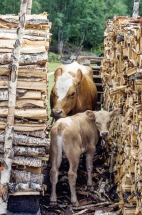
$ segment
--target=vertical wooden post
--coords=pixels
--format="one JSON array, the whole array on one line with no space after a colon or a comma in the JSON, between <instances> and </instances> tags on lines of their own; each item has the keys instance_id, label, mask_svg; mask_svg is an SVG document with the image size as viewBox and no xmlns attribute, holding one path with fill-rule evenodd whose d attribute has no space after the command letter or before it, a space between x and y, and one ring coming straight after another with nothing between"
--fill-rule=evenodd
<instances>
[{"instance_id":1,"label":"vertical wooden post","mask_svg":"<svg viewBox=\"0 0 142 215\"><path fill-rule=\"evenodd\" d=\"M132 17L135 18L137 18L139 14L139 8L140 0L134 0L133 13Z\"/></svg>"},{"instance_id":2,"label":"vertical wooden post","mask_svg":"<svg viewBox=\"0 0 142 215\"><path fill-rule=\"evenodd\" d=\"M12 62L10 68L10 78L8 90L9 91L8 106L8 111L7 122L5 131L5 135L4 154L4 160L7 165L7 169L4 169L1 173L1 184L2 198L0 198L0 214L6 214L7 208L8 185L10 178L11 169L12 161L12 156L13 152L12 145L13 141L14 121L15 108L16 98L16 89L18 73L18 68L19 64L20 54L23 38L25 25L25 16L26 12L27 0L21 0L20 14L19 21L19 25L17 29L17 38L15 42L13 51L12 56Z\"/></svg>"},{"instance_id":3,"label":"vertical wooden post","mask_svg":"<svg viewBox=\"0 0 142 215\"><path fill-rule=\"evenodd\" d=\"M31 14L32 4L32 0L28 0L27 4L26 13L26 14L30 15Z\"/></svg>"}]
</instances>

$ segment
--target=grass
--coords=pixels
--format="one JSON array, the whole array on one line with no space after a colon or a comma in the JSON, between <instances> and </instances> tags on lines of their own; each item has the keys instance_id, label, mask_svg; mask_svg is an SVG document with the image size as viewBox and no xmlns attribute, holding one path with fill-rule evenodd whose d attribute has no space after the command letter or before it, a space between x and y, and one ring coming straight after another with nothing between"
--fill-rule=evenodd
<instances>
[{"instance_id":1,"label":"grass","mask_svg":"<svg viewBox=\"0 0 142 215\"><path fill-rule=\"evenodd\" d=\"M55 71L57 67L61 65L61 62L48 62L48 74L50 72L54 72Z\"/></svg>"},{"instance_id":2,"label":"grass","mask_svg":"<svg viewBox=\"0 0 142 215\"><path fill-rule=\"evenodd\" d=\"M49 123L49 125L51 121L50 112L51 114L50 105L50 96L51 90L54 84L54 74L50 75L48 75L48 106L47 104L48 110ZM48 65L48 74L50 74L50 73L55 71L57 68L57 67L61 65L61 62L49 62Z\"/></svg>"}]
</instances>

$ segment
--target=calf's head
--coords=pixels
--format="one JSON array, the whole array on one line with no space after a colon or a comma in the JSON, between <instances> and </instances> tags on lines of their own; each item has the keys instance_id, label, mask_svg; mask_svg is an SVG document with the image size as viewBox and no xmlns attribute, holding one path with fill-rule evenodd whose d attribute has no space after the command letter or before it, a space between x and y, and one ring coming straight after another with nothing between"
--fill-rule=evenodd
<instances>
[{"instance_id":1,"label":"calf's head","mask_svg":"<svg viewBox=\"0 0 142 215\"><path fill-rule=\"evenodd\" d=\"M56 70L54 75L55 77L55 83L51 91L50 99L51 107L51 116L52 116L57 119L60 118L65 117L71 112L75 105L77 101L78 91L77 93L77 88L80 82L81 82L82 76L83 75L81 70L79 69L76 74L75 74L71 72L62 72L64 71L60 68Z\"/></svg>"},{"instance_id":2,"label":"calf's head","mask_svg":"<svg viewBox=\"0 0 142 215\"><path fill-rule=\"evenodd\" d=\"M103 110L95 112L89 111L86 112L86 114L87 114L89 118L95 119L95 124L97 128L97 130L98 130L101 137L105 139L109 134L109 130L110 124L114 117L119 115L120 113L120 108L117 108L110 112Z\"/></svg>"}]
</instances>

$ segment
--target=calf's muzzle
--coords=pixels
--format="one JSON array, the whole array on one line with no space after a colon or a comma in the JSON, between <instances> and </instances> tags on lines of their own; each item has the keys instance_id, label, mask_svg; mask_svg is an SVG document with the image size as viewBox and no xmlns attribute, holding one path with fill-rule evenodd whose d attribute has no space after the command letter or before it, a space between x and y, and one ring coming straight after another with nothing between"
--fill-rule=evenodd
<instances>
[{"instance_id":1,"label":"calf's muzzle","mask_svg":"<svg viewBox=\"0 0 142 215\"><path fill-rule=\"evenodd\" d=\"M106 138L109 134L109 132L107 131L102 131L101 133L100 131L100 135L102 138Z\"/></svg>"}]
</instances>

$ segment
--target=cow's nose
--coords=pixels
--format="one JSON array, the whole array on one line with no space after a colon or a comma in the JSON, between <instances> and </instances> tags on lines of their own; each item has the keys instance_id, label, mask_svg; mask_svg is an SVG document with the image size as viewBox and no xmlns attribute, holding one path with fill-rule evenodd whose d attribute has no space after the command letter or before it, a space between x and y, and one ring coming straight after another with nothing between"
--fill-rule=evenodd
<instances>
[{"instance_id":1,"label":"cow's nose","mask_svg":"<svg viewBox=\"0 0 142 215\"><path fill-rule=\"evenodd\" d=\"M109 132L107 131L103 132L105 131L101 132L100 131L100 136L104 138L106 138L108 136Z\"/></svg>"},{"instance_id":2,"label":"cow's nose","mask_svg":"<svg viewBox=\"0 0 142 215\"><path fill-rule=\"evenodd\" d=\"M52 109L52 113L54 117L60 117L61 113L62 115L62 110L54 109Z\"/></svg>"}]
</instances>

